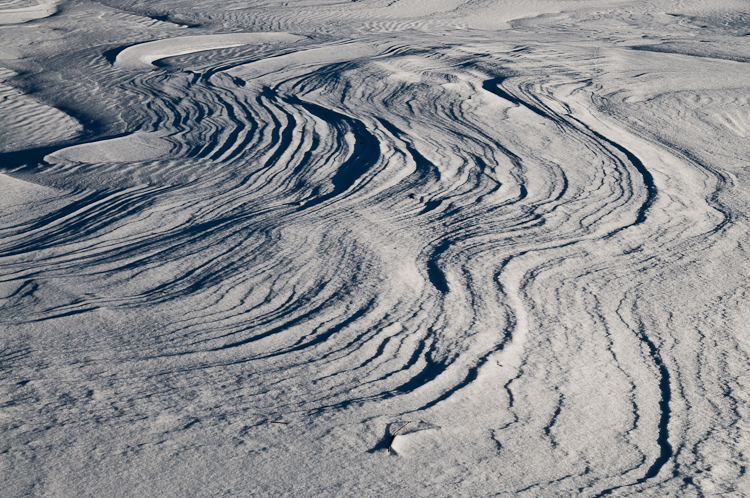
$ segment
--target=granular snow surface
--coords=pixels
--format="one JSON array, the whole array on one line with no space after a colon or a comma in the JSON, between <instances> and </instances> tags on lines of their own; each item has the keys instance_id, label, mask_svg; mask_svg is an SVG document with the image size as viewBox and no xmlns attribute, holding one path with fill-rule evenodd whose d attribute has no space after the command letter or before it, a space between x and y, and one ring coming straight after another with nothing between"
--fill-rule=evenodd
<instances>
[{"instance_id":1,"label":"granular snow surface","mask_svg":"<svg viewBox=\"0 0 750 498\"><path fill-rule=\"evenodd\" d=\"M750 496L750 3L742 0L357 0L228 1L208 0L0 0L0 477L3 497L441 496Z\"/></svg>"}]
</instances>

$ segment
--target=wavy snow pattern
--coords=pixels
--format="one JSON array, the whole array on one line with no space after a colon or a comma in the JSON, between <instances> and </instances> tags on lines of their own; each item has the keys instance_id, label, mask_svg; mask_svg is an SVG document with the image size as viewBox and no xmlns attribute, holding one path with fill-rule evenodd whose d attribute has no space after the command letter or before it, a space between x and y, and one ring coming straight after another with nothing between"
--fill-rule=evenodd
<instances>
[{"instance_id":1,"label":"wavy snow pattern","mask_svg":"<svg viewBox=\"0 0 750 498\"><path fill-rule=\"evenodd\" d=\"M66 437L101 426L101 437L73 439L75 448L107 447L101 465L116 465L121 456L163 471L162 451L174 453L178 472L190 477L189 462L205 453L230 470L232 487L249 483L240 468L254 468L254 486L319 494L336 485L350 490L365 467L370 492L389 482L411 491L435 485L459 494L520 496L736 493L740 497L747 463L747 343L742 333L747 299L744 177L737 161L750 121L745 99L718 86L674 90L659 69L666 55L652 52L633 63L632 51L513 35L501 43L466 33L447 41L400 33L414 25L367 21L356 46L310 39L307 47L236 47L169 58L159 67L122 67L91 57L86 73L106 90L112 110L126 104L124 134L96 138L70 149L39 150L34 161L5 154L7 175L57 188L27 191L38 200L33 210L0 226L0 322L9 332L2 345L6 442L13 446L45 440L41 427ZM676 101L704 136L730 130L723 160L670 130ZM728 62L699 62L738 85L747 72ZM324 461L350 465L342 474L306 471L308 458L318 470ZM390 457L385 452L392 430L419 419L395 439ZM98 481L66 484L67 493L102 486ZM306 64L274 64L289 53ZM158 154L142 150L148 140L159 141ZM39 461L66 454L50 446ZM35 472L46 472L22 454Z\"/></svg>"}]
</instances>

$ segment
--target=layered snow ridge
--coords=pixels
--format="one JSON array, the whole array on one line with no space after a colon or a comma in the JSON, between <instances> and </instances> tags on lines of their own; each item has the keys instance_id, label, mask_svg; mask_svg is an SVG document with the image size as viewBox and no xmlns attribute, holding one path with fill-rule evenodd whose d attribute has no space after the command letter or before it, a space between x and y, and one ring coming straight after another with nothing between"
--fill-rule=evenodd
<instances>
[{"instance_id":1,"label":"layered snow ridge","mask_svg":"<svg viewBox=\"0 0 750 498\"><path fill-rule=\"evenodd\" d=\"M0 464L5 496L746 496L750 487L750 345L745 327L750 310L750 159L750 50L746 4L729 0L688 5L672 0L643 2L443 1L391 0L264 2L138 1L60 2L50 17L38 2L0 2L0 373Z\"/></svg>"}]
</instances>

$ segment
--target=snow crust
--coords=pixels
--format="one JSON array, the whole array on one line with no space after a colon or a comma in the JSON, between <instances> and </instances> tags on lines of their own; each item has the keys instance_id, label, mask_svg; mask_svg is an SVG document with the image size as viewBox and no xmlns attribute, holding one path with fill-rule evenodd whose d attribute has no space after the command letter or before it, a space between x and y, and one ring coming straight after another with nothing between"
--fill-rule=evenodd
<instances>
[{"instance_id":1,"label":"snow crust","mask_svg":"<svg viewBox=\"0 0 750 498\"><path fill-rule=\"evenodd\" d=\"M57 0L4 0L0 2L0 25L16 24L25 22L50 16L56 12L56 5L60 2Z\"/></svg>"},{"instance_id":2,"label":"snow crust","mask_svg":"<svg viewBox=\"0 0 750 498\"><path fill-rule=\"evenodd\" d=\"M134 45L123 50L117 55L114 65L127 68L150 67L154 61L170 57L203 51L240 46L253 43L282 42L290 43L299 40L300 37L284 33L232 33L234 34L188 36L172 38Z\"/></svg>"},{"instance_id":3,"label":"snow crust","mask_svg":"<svg viewBox=\"0 0 750 498\"><path fill-rule=\"evenodd\" d=\"M750 455L750 217L750 9L745 1L351 0L240 1L192 0L0 1L0 403L1 496L748 496Z\"/></svg>"}]
</instances>

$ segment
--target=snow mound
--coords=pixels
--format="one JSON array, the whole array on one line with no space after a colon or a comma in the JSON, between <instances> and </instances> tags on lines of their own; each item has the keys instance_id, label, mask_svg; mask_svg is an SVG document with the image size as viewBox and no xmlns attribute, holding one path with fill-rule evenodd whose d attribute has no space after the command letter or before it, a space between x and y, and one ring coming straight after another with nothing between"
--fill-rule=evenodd
<instances>
[{"instance_id":1,"label":"snow mound","mask_svg":"<svg viewBox=\"0 0 750 498\"><path fill-rule=\"evenodd\" d=\"M56 6L60 0L2 0L0 3L0 25L5 25L23 23L32 20L48 17L56 12Z\"/></svg>"},{"instance_id":2,"label":"snow mound","mask_svg":"<svg viewBox=\"0 0 750 498\"><path fill-rule=\"evenodd\" d=\"M287 33L231 33L233 34L185 36L138 44L122 50L117 56L114 65L118 67L131 69L140 68L153 68L152 62L160 59L203 51L234 47L251 44L272 43L292 43L301 39L301 37Z\"/></svg>"}]
</instances>

